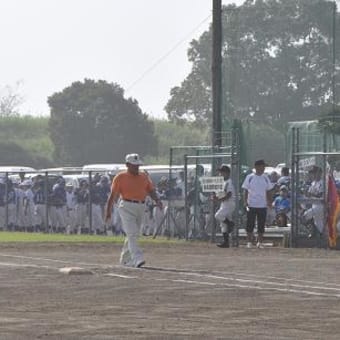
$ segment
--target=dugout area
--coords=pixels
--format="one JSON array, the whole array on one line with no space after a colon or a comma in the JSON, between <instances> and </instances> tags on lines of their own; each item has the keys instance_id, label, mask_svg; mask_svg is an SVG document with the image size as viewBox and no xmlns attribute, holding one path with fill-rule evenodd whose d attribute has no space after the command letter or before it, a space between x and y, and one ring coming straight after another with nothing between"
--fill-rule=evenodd
<instances>
[{"instance_id":1,"label":"dugout area","mask_svg":"<svg viewBox=\"0 0 340 340\"><path fill-rule=\"evenodd\" d=\"M318 121L308 121L304 122L292 122L287 125L286 164L291 170L291 179L290 198L292 207L289 219L288 228L267 227L266 238L284 246L297 247L339 248L338 235L338 229L339 215L334 216L332 227L328 217L333 213L329 196L329 181L339 181L340 157L339 147L340 139L335 135L327 134L319 128ZM236 189L236 198L237 206L235 210L234 219L237 225L232 234L232 245L237 247L244 234L245 214L243 206L241 185L250 168L244 166L247 162L247 147L249 143L249 136L245 137L244 129L241 122L236 122L232 128L221 133L223 142L221 147L195 146L171 147L170 152L170 167L184 164L185 192L185 201L181 202L168 200L169 213L168 228L174 228L172 235L180 238L200 240L207 240L215 242L220 229L212 217L216 208L209 198L210 193L202 191L202 179L208 176L216 176L216 170L220 164L225 163L231 166L231 177ZM302 224L301 212L313 206L313 199L307 197L307 190L311 180L308 176L314 167L322 169L322 178L324 190L322 196L316 200L322 204L324 229L322 233L315 232L315 227L312 220ZM174 217L180 215L179 210L182 210L181 222L177 223ZM183 209L187 213L183 215ZM181 229L181 225L185 227Z\"/></svg>"},{"instance_id":2,"label":"dugout area","mask_svg":"<svg viewBox=\"0 0 340 340\"><path fill-rule=\"evenodd\" d=\"M209 240L215 243L217 233L219 233L219 229L213 216L216 209L216 203L212 202L211 196L217 189L207 189L204 185L204 181L209 180L214 181L218 175L218 167L222 164L227 164L231 169L231 177L236 188L240 186L240 176L242 168L240 154L241 146L240 137L241 133L240 128L235 125L231 129L220 132L221 136L222 146L175 146L170 148L170 153L169 178L172 178L172 168L179 166L183 167L181 182L182 182L183 199L182 201L170 199L166 201L168 218L164 227L169 229L168 235L176 236L189 240ZM236 189L236 207L234 219L237 225L240 225L239 217L240 201L239 190ZM235 228L232 234L232 242L234 246L238 246L238 228Z\"/></svg>"},{"instance_id":3,"label":"dugout area","mask_svg":"<svg viewBox=\"0 0 340 340\"><path fill-rule=\"evenodd\" d=\"M293 247L313 246L316 247L339 249L339 192L336 184L339 180L339 162L340 158L339 145L340 140L338 136L322 131L317 121L307 121L291 123L288 136L290 143L290 147L288 151L291 160L292 178L292 209L290 242ZM309 197L307 183L312 180L313 171L320 169L322 185L324 189L322 194L319 198ZM315 217L310 221L305 220L303 211L314 208L315 206ZM323 218L324 231L320 233L315 226L314 219ZM322 207L318 210L318 206Z\"/></svg>"}]
</instances>

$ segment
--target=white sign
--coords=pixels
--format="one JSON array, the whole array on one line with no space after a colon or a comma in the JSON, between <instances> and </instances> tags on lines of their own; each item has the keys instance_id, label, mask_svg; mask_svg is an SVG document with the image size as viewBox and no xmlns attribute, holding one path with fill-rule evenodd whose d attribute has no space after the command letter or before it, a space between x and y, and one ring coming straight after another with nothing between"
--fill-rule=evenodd
<instances>
[{"instance_id":1,"label":"white sign","mask_svg":"<svg viewBox=\"0 0 340 340\"><path fill-rule=\"evenodd\" d=\"M215 176L213 177L201 177L200 180L203 192L219 192L224 190L224 185L225 185L223 176Z\"/></svg>"},{"instance_id":2,"label":"white sign","mask_svg":"<svg viewBox=\"0 0 340 340\"><path fill-rule=\"evenodd\" d=\"M316 160L315 156L308 158L299 160L299 167L304 169L307 168L308 168L316 164Z\"/></svg>"}]
</instances>

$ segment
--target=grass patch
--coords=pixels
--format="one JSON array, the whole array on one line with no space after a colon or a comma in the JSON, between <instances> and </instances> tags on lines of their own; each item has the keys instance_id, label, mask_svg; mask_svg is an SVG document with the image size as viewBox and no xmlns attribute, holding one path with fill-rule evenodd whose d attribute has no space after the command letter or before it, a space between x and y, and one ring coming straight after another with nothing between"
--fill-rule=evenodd
<instances>
[{"instance_id":1,"label":"grass patch","mask_svg":"<svg viewBox=\"0 0 340 340\"><path fill-rule=\"evenodd\" d=\"M54 234L37 233L15 232L0 232L0 243L32 243L36 242L45 243L51 242L58 243L121 243L125 240L123 236L111 236L89 235L76 235ZM168 243L183 243L183 240L173 239L169 239L162 237L157 237L155 240L151 237L146 237L140 236L140 243L153 243L157 244Z\"/></svg>"}]
</instances>

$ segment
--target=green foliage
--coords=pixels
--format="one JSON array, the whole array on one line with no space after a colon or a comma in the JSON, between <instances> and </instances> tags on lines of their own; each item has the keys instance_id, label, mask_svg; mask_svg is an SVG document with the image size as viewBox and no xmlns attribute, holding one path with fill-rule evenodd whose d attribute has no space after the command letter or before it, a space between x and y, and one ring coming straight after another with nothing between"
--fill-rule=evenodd
<instances>
[{"instance_id":1,"label":"green foliage","mask_svg":"<svg viewBox=\"0 0 340 340\"><path fill-rule=\"evenodd\" d=\"M23 117L0 118L0 165L20 165L31 166L35 168L51 167L55 165L63 166L64 163L54 162L52 157L53 149L53 145L48 135L48 117L36 117L25 116ZM170 147L177 146L210 145L211 141L211 133L209 129L200 127L192 123L181 125L165 120L153 119L154 135L158 142L158 151L156 155L152 156L141 153L146 163L151 164L168 164ZM249 155L249 164L251 164L255 158L261 158L265 157L268 162L275 163L282 161L284 158L284 135L268 125L251 122L243 122L244 133L247 138L246 150ZM262 147L266 145L265 151ZM80 166L86 163L79 163Z\"/></svg>"},{"instance_id":2,"label":"green foliage","mask_svg":"<svg viewBox=\"0 0 340 340\"><path fill-rule=\"evenodd\" d=\"M36 168L47 167L52 166L53 163L38 154L33 153L30 151L13 142L0 142L0 165L5 166L9 165L18 166L30 166Z\"/></svg>"},{"instance_id":3,"label":"green foliage","mask_svg":"<svg viewBox=\"0 0 340 340\"><path fill-rule=\"evenodd\" d=\"M209 145L210 141L209 130L206 128L202 128L198 127L193 124L188 123L184 125L180 125L175 123L164 120L160 120L154 119L153 121L155 129L155 134L158 139L158 157L145 157L145 161L150 164L169 164L169 154L171 146L198 145Z\"/></svg>"},{"instance_id":4,"label":"green foliage","mask_svg":"<svg viewBox=\"0 0 340 340\"><path fill-rule=\"evenodd\" d=\"M26 116L18 116L12 117L0 118L0 139L11 139L19 136L20 138L29 139L42 135L46 134L47 129L48 125L48 117L33 117L28 115Z\"/></svg>"},{"instance_id":5,"label":"green foliage","mask_svg":"<svg viewBox=\"0 0 340 340\"><path fill-rule=\"evenodd\" d=\"M49 123L50 136L55 148L54 158L56 162L66 165L79 165L87 163L105 163L122 162L126 153L137 152L146 155L155 155L157 151L157 140L154 134L154 129L153 125L142 112L136 100L124 98L124 91L119 85L100 80L96 81L85 78L84 82L75 82L61 92L53 94L48 100L51 111L51 117Z\"/></svg>"},{"instance_id":6,"label":"green foliage","mask_svg":"<svg viewBox=\"0 0 340 340\"><path fill-rule=\"evenodd\" d=\"M18 82L17 82L14 88L8 85L2 88L0 88L0 117L4 118L5 117L14 117L19 115L19 110L18 110L20 105L24 100L23 101L23 96L19 94L18 89L22 83Z\"/></svg>"},{"instance_id":7,"label":"green foliage","mask_svg":"<svg viewBox=\"0 0 340 340\"><path fill-rule=\"evenodd\" d=\"M54 162L52 157L53 151L53 145L48 134L48 127L49 117L38 117L25 116L21 117L0 118L0 165L24 165L39 168L50 167L56 164L61 166L65 163ZM142 154L146 163L151 164L169 164L169 151L171 146L180 145L209 145L210 141L210 133L208 129L199 127L193 124L188 123L184 125L180 125L164 120L155 119L151 121L154 127L154 135L158 142L158 147L157 154L153 156ZM80 166L86 163L79 163Z\"/></svg>"},{"instance_id":8,"label":"green foliage","mask_svg":"<svg viewBox=\"0 0 340 340\"><path fill-rule=\"evenodd\" d=\"M340 135L340 107L339 106L333 108L319 118L319 125L321 129L328 133L339 135Z\"/></svg>"},{"instance_id":9,"label":"green foliage","mask_svg":"<svg viewBox=\"0 0 340 340\"><path fill-rule=\"evenodd\" d=\"M48 118L39 117L37 118L29 116L17 117L19 116L12 116L10 117L0 118L0 161L1 165L14 165L31 166L37 168L52 166L53 164L52 158L53 146L48 136Z\"/></svg>"},{"instance_id":10,"label":"green foliage","mask_svg":"<svg viewBox=\"0 0 340 340\"><path fill-rule=\"evenodd\" d=\"M243 131L246 137L246 144L248 160L248 166L253 166L255 159L265 159L267 163L271 165L275 165L278 163L285 162L286 144L285 135L274 128L268 124L249 121L245 121L243 124Z\"/></svg>"},{"instance_id":11,"label":"green foliage","mask_svg":"<svg viewBox=\"0 0 340 340\"><path fill-rule=\"evenodd\" d=\"M323 0L272 0L252 1L248 0L241 6L230 5L223 8L223 93L224 117L255 120L279 126L286 121L313 119L332 101L333 84L332 73L336 80L340 73L339 60L340 45L338 38L333 50L333 30L339 38L339 13L336 13L335 26L333 26L334 2ZM198 123L210 125L211 121L211 65L212 27L197 40L192 40L188 55L189 59L193 64L191 72L181 84L171 90L171 97L166 106L169 119L179 121L194 117ZM339 93L340 82L335 80L334 92ZM336 58L333 66L332 52Z\"/></svg>"}]
</instances>

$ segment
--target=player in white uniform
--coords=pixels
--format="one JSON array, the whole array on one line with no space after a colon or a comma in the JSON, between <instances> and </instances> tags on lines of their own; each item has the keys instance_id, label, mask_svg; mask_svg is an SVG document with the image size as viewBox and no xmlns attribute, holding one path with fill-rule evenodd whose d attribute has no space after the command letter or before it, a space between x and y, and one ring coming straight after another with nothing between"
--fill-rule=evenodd
<instances>
[{"instance_id":1,"label":"player in white uniform","mask_svg":"<svg viewBox=\"0 0 340 340\"><path fill-rule=\"evenodd\" d=\"M320 234L322 234L324 230L325 221L324 220L324 206L323 202L324 192L324 185L322 177L322 168L315 166L312 171L313 179L314 179L309 188L306 196L313 199L312 207L304 212L303 216L306 221L311 219L315 220L314 221L315 226Z\"/></svg>"},{"instance_id":2,"label":"player in white uniform","mask_svg":"<svg viewBox=\"0 0 340 340\"><path fill-rule=\"evenodd\" d=\"M24 201L24 209L25 215L24 222L25 230L28 231L34 231L34 227L36 224L34 210L35 212L34 199L34 194L32 190L32 186L33 184L31 180L26 180L22 182L22 183L24 187L25 194Z\"/></svg>"},{"instance_id":3,"label":"player in white uniform","mask_svg":"<svg viewBox=\"0 0 340 340\"><path fill-rule=\"evenodd\" d=\"M11 179L7 179L7 202L8 208L7 206L8 212L8 223L7 228L14 231L16 229L17 215L17 192L15 187Z\"/></svg>"},{"instance_id":4,"label":"player in white uniform","mask_svg":"<svg viewBox=\"0 0 340 340\"><path fill-rule=\"evenodd\" d=\"M220 222L220 225L223 237L223 242L217 245L218 247L225 248L229 248L229 233L233 230L234 224L232 220L232 216L235 209L235 189L231 179L230 178L230 167L223 164L218 170L221 176L223 176L225 182L224 187L224 191L221 193L217 193L216 196L217 199L220 203L220 207L217 211L215 215L216 220Z\"/></svg>"},{"instance_id":5,"label":"player in white uniform","mask_svg":"<svg viewBox=\"0 0 340 340\"><path fill-rule=\"evenodd\" d=\"M76 216L75 212L76 202L73 184L69 183L65 185L66 191L66 208L67 212L66 219L66 233L68 234L75 233L76 221Z\"/></svg>"},{"instance_id":6,"label":"player in white uniform","mask_svg":"<svg viewBox=\"0 0 340 340\"><path fill-rule=\"evenodd\" d=\"M25 229L25 212L24 208L25 192L25 188L23 184L25 182L23 182L15 184L15 190L17 200L16 219L16 226L20 231L24 231Z\"/></svg>"}]
</instances>

